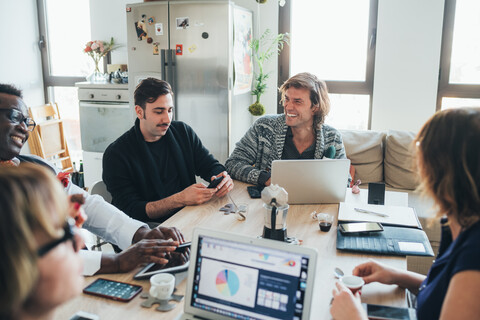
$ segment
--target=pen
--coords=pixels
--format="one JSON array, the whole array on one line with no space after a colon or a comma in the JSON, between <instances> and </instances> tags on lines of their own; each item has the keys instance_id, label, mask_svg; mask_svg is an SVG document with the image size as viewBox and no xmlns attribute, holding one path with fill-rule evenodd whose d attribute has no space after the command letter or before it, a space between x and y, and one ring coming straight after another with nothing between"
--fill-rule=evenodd
<instances>
[{"instance_id":1,"label":"pen","mask_svg":"<svg viewBox=\"0 0 480 320\"><path fill-rule=\"evenodd\" d=\"M372 214L377 215L381 217L390 217L387 214L381 213L376 212L372 211L359 208L354 208L355 211L368 214Z\"/></svg>"}]
</instances>

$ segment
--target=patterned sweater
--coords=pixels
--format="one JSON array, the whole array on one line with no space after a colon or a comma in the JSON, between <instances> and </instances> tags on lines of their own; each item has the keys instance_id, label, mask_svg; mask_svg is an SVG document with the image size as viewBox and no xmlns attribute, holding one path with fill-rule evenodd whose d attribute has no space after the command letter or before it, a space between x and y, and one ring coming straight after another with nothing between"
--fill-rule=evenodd
<instances>
[{"instance_id":1,"label":"patterned sweater","mask_svg":"<svg viewBox=\"0 0 480 320\"><path fill-rule=\"evenodd\" d=\"M270 171L273 160L280 160L283 152L287 130L288 128L285 121L285 114L281 115L267 115L258 119L250 128L245 135L236 145L236 147L225 164L228 173L235 179L253 184L258 184L260 175L262 171ZM317 132L314 157L316 159L320 159L324 157L324 153L329 146L333 145L336 151L334 159L342 159L346 158L345 150L340 132L330 126L323 124Z\"/></svg>"}]
</instances>

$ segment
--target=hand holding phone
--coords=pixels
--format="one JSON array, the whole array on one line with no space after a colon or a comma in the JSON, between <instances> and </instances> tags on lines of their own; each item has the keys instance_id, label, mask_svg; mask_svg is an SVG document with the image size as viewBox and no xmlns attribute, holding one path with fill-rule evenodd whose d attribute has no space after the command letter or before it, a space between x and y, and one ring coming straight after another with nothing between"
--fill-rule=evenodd
<instances>
[{"instance_id":1,"label":"hand holding phone","mask_svg":"<svg viewBox=\"0 0 480 320\"><path fill-rule=\"evenodd\" d=\"M179 252L183 253L184 252L191 247L191 242L185 242L183 243L178 246L177 247L174 252Z\"/></svg>"},{"instance_id":2,"label":"hand holding phone","mask_svg":"<svg viewBox=\"0 0 480 320\"><path fill-rule=\"evenodd\" d=\"M213 179L210 183L207 188L216 188L223 179L224 177L223 175L218 177L217 176L214 180Z\"/></svg>"}]
</instances>

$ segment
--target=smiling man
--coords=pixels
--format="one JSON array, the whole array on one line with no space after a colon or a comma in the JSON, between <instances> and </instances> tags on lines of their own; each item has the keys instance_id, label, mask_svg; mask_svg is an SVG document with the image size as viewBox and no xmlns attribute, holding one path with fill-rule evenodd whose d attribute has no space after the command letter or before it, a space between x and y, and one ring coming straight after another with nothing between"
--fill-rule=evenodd
<instances>
[{"instance_id":1,"label":"smiling man","mask_svg":"<svg viewBox=\"0 0 480 320\"><path fill-rule=\"evenodd\" d=\"M180 121L173 121L173 93L169 84L162 80L147 78L138 85L134 94L136 118L134 126L109 146L105 152L103 159L103 179L112 197L113 204L135 219L148 222L162 222L185 206L201 204L209 200L214 196L221 197L227 194L233 187L233 182L223 166L209 153L191 127ZM210 189L201 183L196 183L196 175L210 182L216 177L224 176L218 187Z\"/></svg>"},{"instance_id":2,"label":"smiling man","mask_svg":"<svg viewBox=\"0 0 480 320\"><path fill-rule=\"evenodd\" d=\"M330 103L326 84L310 73L300 73L287 80L280 88L285 113L281 115L266 115L255 122L240 141L225 164L228 171L234 179L262 186L271 184L271 165L274 160L287 159L320 159L324 157L337 159L346 158L345 151L341 135L336 129L324 124L325 119L330 109Z\"/></svg>"},{"instance_id":3,"label":"smiling man","mask_svg":"<svg viewBox=\"0 0 480 320\"><path fill-rule=\"evenodd\" d=\"M95 234L125 250L118 254L112 254L82 250L81 254L85 263L84 274L126 272L131 270L141 263L148 262L167 263L166 254L174 250L177 245L184 240L180 231L175 228L158 227L152 230L144 223L130 218L113 206L106 202L99 195L91 195L69 182L65 189L68 194L82 194L85 198L84 208L88 218L83 227ZM11 85L5 84L0 84L0 170L5 166L17 166L24 162L35 163L49 168L53 174L58 174L59 170L38 157L29 155L20 155L20 152L30 133L35 127L35 122L30 118L20 90Z\"/></svg>"}]
</instances>

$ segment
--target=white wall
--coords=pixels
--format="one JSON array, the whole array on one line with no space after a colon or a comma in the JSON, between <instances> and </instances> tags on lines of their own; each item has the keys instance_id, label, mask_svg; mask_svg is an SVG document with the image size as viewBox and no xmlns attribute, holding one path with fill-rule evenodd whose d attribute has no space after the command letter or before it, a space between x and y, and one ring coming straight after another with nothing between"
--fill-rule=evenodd
<instances>
[{"instance_id":1,"label":"white wall","mask_svg":"<svg viewBox=\"0 0 480 320\"><path fill-rule=\"evenodd\" d=\"M0 56L0 83L7 83L12 84L23 90L24 100L28 106L36 106L44 103L43 79L42 76L40 51L38 45L38 24L36 0L21 0L17 1L0 1L0 25L2 30L0 34L0 41L1 45Z\"/></svg>"},{"instance_id":2,"label":"white wall","mask_svg":"<svg viewBox=\"0 0 480 320\"><path fill-rule=\"evenodd\" d=\"M372 114L372 130L401 130L418 131L423 123L435 112L443 21L444 0L380 0L378 10L377 37Z\"/></svg>"}]
</instances>

